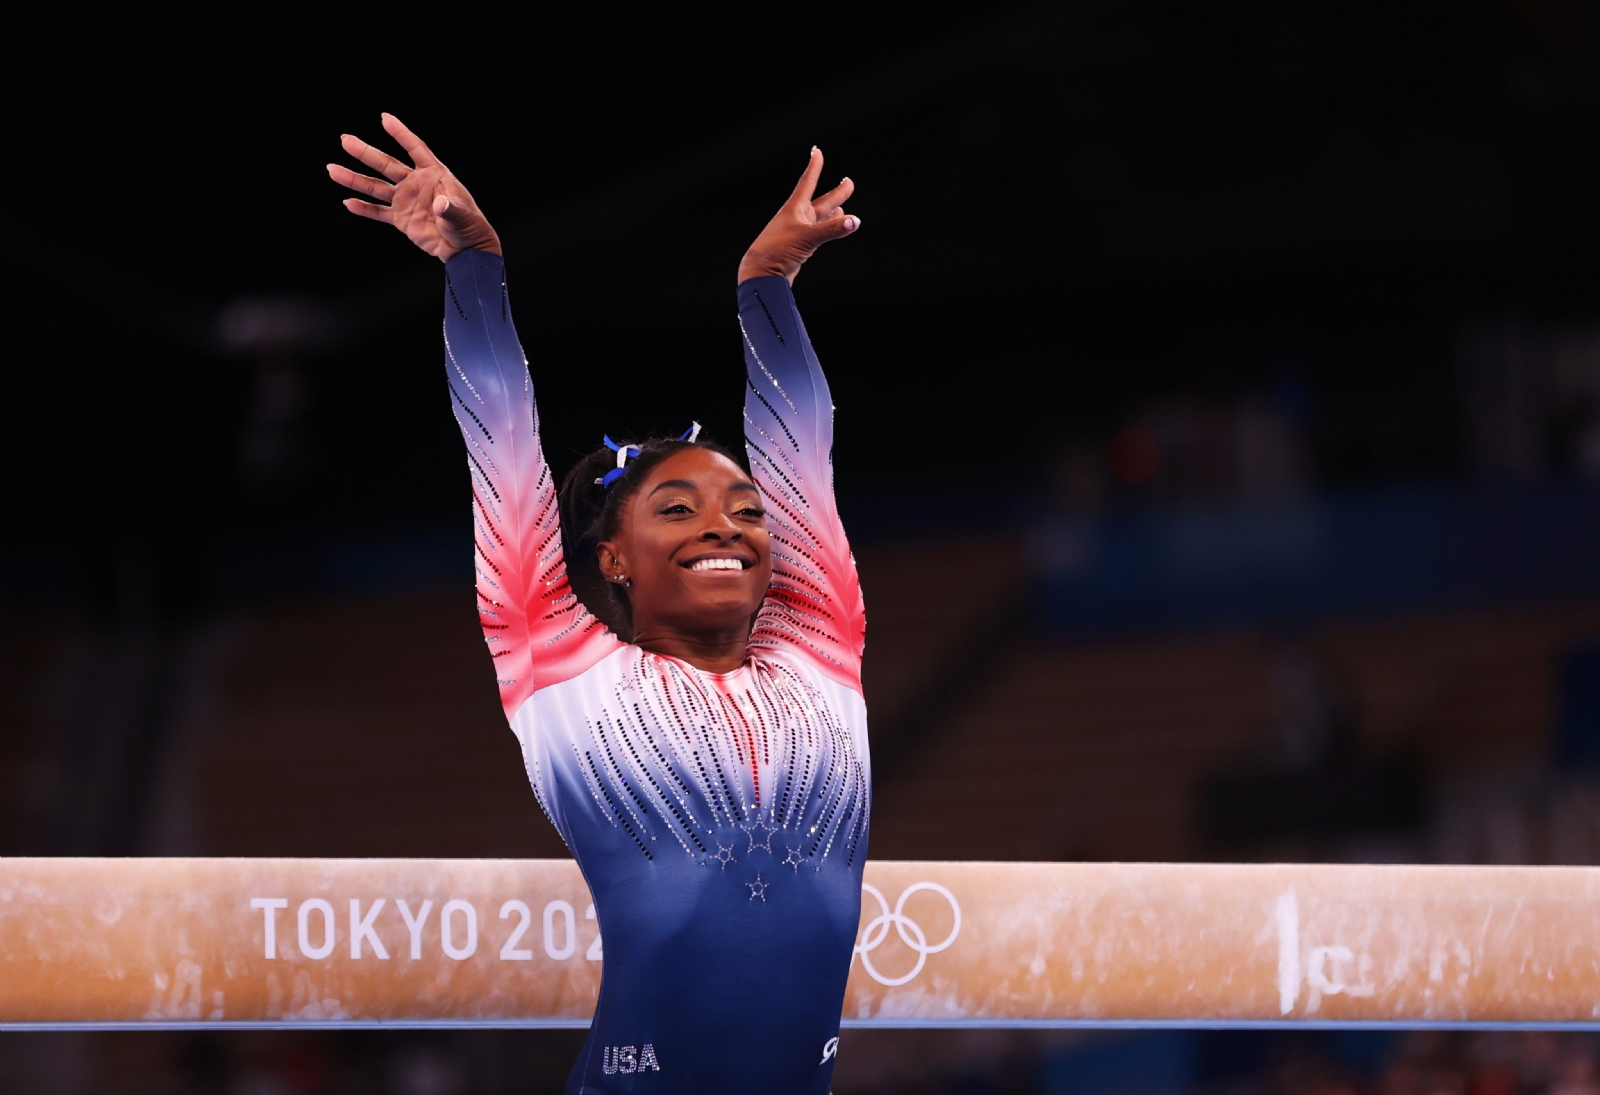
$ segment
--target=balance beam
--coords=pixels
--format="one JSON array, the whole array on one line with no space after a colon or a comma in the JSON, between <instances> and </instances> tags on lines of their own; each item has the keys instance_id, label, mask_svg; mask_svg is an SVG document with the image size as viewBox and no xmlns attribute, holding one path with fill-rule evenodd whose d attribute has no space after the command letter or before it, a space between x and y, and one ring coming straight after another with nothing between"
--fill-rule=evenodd
<instances>
[{"instance_id":1,"label":"balance beam","mask_svg":"<svg viewBox=\"0 0 1600 1095\"><path fill-rule=\"evenodd\" d=\"M1008 1026L1454 1026L1600 1028L1600 868L873 862L867 865L861 930L844 1005L844 1024L855 1027ZM0 1029L299 1027L585 1027L596 999L604 948L584 882L571 860L0 859Z\"/></svg>"}]
</instances>

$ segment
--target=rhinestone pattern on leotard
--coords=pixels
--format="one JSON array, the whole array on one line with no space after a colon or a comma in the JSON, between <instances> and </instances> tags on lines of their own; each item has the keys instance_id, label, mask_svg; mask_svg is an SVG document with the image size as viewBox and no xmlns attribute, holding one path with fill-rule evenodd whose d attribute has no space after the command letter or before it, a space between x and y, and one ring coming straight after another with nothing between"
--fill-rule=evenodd
<instances>
[{"instance_id":1,"label":"rhinestone pattern on leotard","mask_svg":"<svg viewBox=\"0 0 1600 1095\"><path fill-rule=\"evenodd\" d=\"M800 672L779 660L753 659L737 673L717 677L642 651L630 655L621 681L600 710L590 712L584 732L572 744L574 758L594 805L650 859L673 847L707 865L753 854L792 856L819 869L830 854L841 854L851 863L868 822L868 774L853 735ZM735 829L744 840L730 840L727 834Z\"/></svg>"}]
</instances>

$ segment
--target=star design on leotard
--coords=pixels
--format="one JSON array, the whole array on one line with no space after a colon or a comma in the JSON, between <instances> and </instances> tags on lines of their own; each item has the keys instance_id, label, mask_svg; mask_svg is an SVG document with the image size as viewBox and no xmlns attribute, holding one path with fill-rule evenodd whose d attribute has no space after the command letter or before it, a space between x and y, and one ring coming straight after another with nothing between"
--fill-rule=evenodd
<instances>
[{"instance_id":1,"label":"star design on leotard","mask_svg":"<svg viewBox=\"0 0 1600 1095\"><path fill-rule=\"evenodd\" d=\"M804 861L804 855L801 847L797 846L787 850L784 858L783 863L792 867L797 872L799 867Z\"/></svg>"},{"instance_id":2,"label":"star design on leotard","mask_svg":"<svg viewBox=\"0 0 1600 1095\"><path fill-rule=\"evenodd\" d=\"M712 858L716 860L724 868L730 863L735 861L732 845L725 845L717 841L717 852L713 854Z\"/></svg>"},{"instance_id":3,"label":"star design on leotard","mask_svg":"<svg viewBox=\"0 0 1600 1095\"><path fill-rule=\"evenodd\" d=\"M765 902L765 894L770 884L764 882L758 872L754 882L745 884L751 891L751 896L750 900L760 897Z\"/></svg>"},{"instance_id":4,"label":"star design on leotard","mask_svg":"<svg viewBox=\"0 0 1600 1095\"><path fill-rule=\"evenodd\" d=\"M772 854L771 843L772 836L779 831L765 825L759 818L753 825L742 826L750 841L747 851L754 851L760 849ZM764 835L758 839L758 832Z\"/></svg>"}]
</instances>

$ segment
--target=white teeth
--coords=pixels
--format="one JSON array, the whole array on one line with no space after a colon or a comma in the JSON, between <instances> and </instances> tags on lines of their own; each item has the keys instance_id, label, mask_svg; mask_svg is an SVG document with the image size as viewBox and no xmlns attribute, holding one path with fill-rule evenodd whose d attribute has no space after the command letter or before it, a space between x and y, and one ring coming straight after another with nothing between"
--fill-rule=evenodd
<instances>
[{"instance_id":1,"label":"white teeth","mask_svg":"<svg viewBox=\"0 0 1600 1095\"><path fill-rule=\"evenodd\" d=\"M743 570L743 565L738 559L725 559L712 558L698 560L688 568L694 571L727 570Z\"/></svg>"}]
</instances>

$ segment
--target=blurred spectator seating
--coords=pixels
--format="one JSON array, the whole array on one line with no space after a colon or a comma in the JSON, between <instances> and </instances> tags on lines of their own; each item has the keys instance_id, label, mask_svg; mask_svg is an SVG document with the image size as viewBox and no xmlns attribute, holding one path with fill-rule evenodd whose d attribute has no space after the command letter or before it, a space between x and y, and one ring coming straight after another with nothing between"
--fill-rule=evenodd
<instances>
[{"instance_id":1,"label":"blurred spectator seating","mask_svg":"<svg viewBox=\"0 0 1600 1095\"><path fill-rule=\"evenodd\" d=\"M1194 823L1194 790L1209 774L1258 759L1271 745L1286 704L1277 667L1286 643L1270 633L1241 631L1064 644L1019 643L1004 665L944 726L931 727L924 751L903 779L878 787L871 854L883 858L1028 859L1204 859L1210 852ZM1359 747L1373 754L1413 759L1430 785L1445 786L1472 773L1536 771L1546 758L1555 714L1557 669L1564 649L1600 626L1600 604L1575 605L1330 624L1294 641L1314 657L1342 695ZM1385 857L1483 859L1485 854L1418 833L1412 846L1377 850ZM1546 861L1552 850L1524 846L1531 862Z\"/></svg>"}]
</instances>

